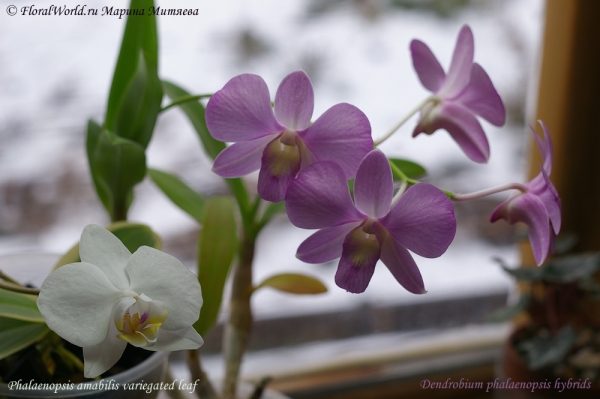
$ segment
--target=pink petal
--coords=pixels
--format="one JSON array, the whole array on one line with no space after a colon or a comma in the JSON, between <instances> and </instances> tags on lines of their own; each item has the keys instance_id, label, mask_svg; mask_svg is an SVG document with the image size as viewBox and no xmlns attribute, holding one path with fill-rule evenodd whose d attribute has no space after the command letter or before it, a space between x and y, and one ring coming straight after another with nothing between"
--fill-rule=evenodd
<instances>
[{"instance_id":1,"label":"pink petal","mask_svg":"<svg viewBox=\"0 0 600 399\"><path fill-rule=\"evenodd\" d=\"M480 124L475 117L466 109L460 105L449 102L444 102L431 122L431 126L428 127L430 133L438 129L444 129L448 131L453 138L469 158L476 162L483 163L487 162L490 152L488 140ZM418 134L421 127L419 124L412 135Z\"/></svg>"},{"instance_id":2,"label":"pink petal","mask_svg":"<svg viewBox=\"0 0 600 399\"><path fill-rule=\"evenodd\" d=\"M278 137L267 145L264 149L262 157L262 164L259 175L257 190L261 198L268 201L277 202L284 200L287 189L289 185L295 178L300 169L301 161L300 156L300 152L297 145L291 146L282 144Z\"/></svg>"},{"instance_id":3,"label":"pink petal","mask_svg":"<svg viewBox=\"0 0 600 399\"><path fill-rule=\"evenodd\" d=\"M541 168L541 173L544 179L546 186L546 190L540 193L540 197L548 213L549 218L554 230L555 234L559 233L561 226L561 203L559 195L549 177L546 172L544 168Z\"/></svg>"},{"instance_id":4,"label":"pink petal","mask_svg":"<svg viewBox=\"0 0 600 399\"><path fill-rule=\"evenodd\" d=\"M332 162L319 162L309 166L298 175L297 179L290 184L286 194L286 208L289 219L297 227L309 229L318 229L363 220L367 217L361 214L355 207L349 193L346 179L342 170L338 165Z\"/></svg>"},{"instance_id":5,"label":"pink petal","mask_svg":"<svg viewBox=\"0 0 600 399\"><path fill-rule=\"evenodd\" d=\"M413 66L423 86L432 92L436 93L444 82L445 76L443 69L434 55L426 44L418 40L413 40L410 45L410 49L412 57Z\"/></svg>"},{"instance_id":6,"label":"pink petal","mask_svg":"<svg viewBox=\"0 0 600 399\"><path fill-rule=\"evenodd\" d=\"M441 97L446 98L452 98L459 94L468 84L471 76L471 69L473 64L474 54L474 41L471 29L465 24L459 34L449 70L445 80L442 86L437 94Z\"/></svg>"},{"instance_id":7,"label":"pink petal","mask_svg":"<svg viewBox=\"0 0 600 399\"><path fill-rule=\"evenodd\" d=\"M311 263L324 263L340 257L342 254L342 248L346 235L352 230L362 223L360 221L351 223L325 228L318 231L306 239L299 247L295 256L304 262Z\"/></svg>"},{"instance_id":8,"label":"pink petal","mask_svg":"<svg viewBox=\"0 0 600 399\"><path fill-rule=\"evenodd\" d=\"M206 107L206 124L209 131L215 139L226 142L250 141L264 136L281 132L285 129L277 123L272 111L269 92L264 80L257 75L243 74L233 78L221 89L212 96Z\"/></svg>"},{"instance_id":9,"label":"pink petal","mask_svg":"<svg viewBox=\"0 0 600 399\"><path fill-rule=\"evenodd\" d=\"M351 179L355 177L358 166L365 155L373 149L370 124L364 113L357 108L349 104L342 103L331 107L306 130L299 133L302 139L313 155L320 161L333 161L342 167L346 179Z\"/></svg>"},{"instance_id":10,"label":"pink petal","mask_svg":"<svg viewBox=\"0 0 600 399\"><path fill-rule=\"evenodd\" d=\"M424 283L420 272L410 253L401 245L387 232L383 226L378 223L374 223L373 228L381 245L381 260L388 268L397 281L408 291L415 294L423 294L427 292L424 287Z\"/></svg>"},{"instance_id":11,"label":"pink petal","mask_svg":"<svg viewBox=\"0 0 600 399\"><path fill-rule=\"evenodd\" d=\"M379 259L380 249L377 237L373 234L365 234L362 229L361 225L350 232L344 239L342 254L335 277L335 281L338 286L352 293L362 293L368 285L373 274L376 264Z\"/></svg>"},{"instance_id":12,"label":"pink petal","mask_svg":"<svg viewBox=\"0 0 600 399\"><path fill-rule=\"evenodd\" d=\"M546 173L550 175L552 167L553 157L553 148L549 132L544 123L540 120L539 122L542 127L544 134L544 141L538 136L534 129L530 125L530 129L536 141L538 147L542 155L543 163L543 167Z\"/></svg>"},{"instance_id":13,"label":"pink petal","mask_svg":"<svg viewBox=\"0 0 600 399\"><path fill-rule=\"evenodd\" d=\"M286 76L279 86L275 97L274 106L275 116L278 122L287 128L293 131L305 130L309 125L314 107L314 94L312 85L309 76L303 71L296 71Z\"/></svg>"},{"instance_id":14,"label":"pink petal","mask_svg":"<svg viewBox=\"0 0 600 399\"><path fill-rule=\"evenodd\" d=\"M500 97L487 74L479 64L475 63L472 68L470 81L466 88L453 100L461 104L473 112L485 119L492 124L496 126L501 126L505 124L506 118L506 112L502 101Z\"/></svg>"},{"instance_id":15,"label":"pink petal","mask_svg":"<svg viewBox=\"0 0 600 399\"><path fill-rule=\"evenodd\" d=\"M501 218L505 219L510 224L514 224L518 222L524 222L528 227L530 241L536 262L539 266L543 263L549 251L551 238L550 237L550 226L548 214L542 202L536 195L526 194L518 194L501 203L492 213L490 220L492 223Z\"/></svg>"},{"instance_id":16,"label":"pink petal","mask_svg":"<svg viewBox=\"0 0 600 399\"><path fill-rule=\"evenodd\" d=\"M392 208L389 214L379 221L399 244L424 257L434 258L442 255L453 240L456 230L456 221L452 204L446 195L433 185L426 183L419 183L409 188Z\"/></svg>"},{"instance_id":17,"label":"pink petal","mask_svg":"<svg viewBox=\"0 0 600 399\"><path fill-rule=\"evenodd\" d=\"M391 169L388 161L385 155L379 150L373 150L363 159L358 169L354 186L354 196L356 207L364 214L374 218L379 218L384 216L390 211L390 207L393 195L393 181Z\"/></svg>"},{"instance_id":18,"label":"pink petal","mask_svg":"<svg viewBox=\"0 0 600 399\"><path fill-rule=\"evenodd\" d=\"M252 141L234 143L234 144L224 149L217 157L212 168L213 172L222 177L229 178L242 176L252 172L260 168L263 151L266 145L273 140L273 136L269 135Z\"/></svg>"}]
</instances>

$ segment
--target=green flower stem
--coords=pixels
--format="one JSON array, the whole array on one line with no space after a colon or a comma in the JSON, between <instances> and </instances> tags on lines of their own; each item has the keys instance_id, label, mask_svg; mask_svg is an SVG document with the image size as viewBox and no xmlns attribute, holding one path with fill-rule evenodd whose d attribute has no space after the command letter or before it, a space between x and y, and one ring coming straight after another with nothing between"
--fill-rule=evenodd
<instances>
[{"instance_id":1,"label":"green flower stem","mask_svg":"<svg viewBox=\"0 0 600 399\"><path fill-rule=\"evenodd\" d=\"M39 289L24 287L13 283L1 282L0 280L0 289L3 289L20 293L30 294L35 295L39 295L40 291Z\"/></svg>"},{"instance_id":2,"label":"green flower stem","mask_svg":"<svg viewBox=\"0 0 600 399\"><path fill-rule=\"evenodd\" d=\"M206 399L218 399L218 396L202 367L199 351L195 350L188 351L187 363L191 376L191 382L199 381L200 383L196 393L199 398ZM184 399L184 395L177 390L175 390L178 394L177 398L172 399ZM167 376L167 380L173 380L172 376ZM167 371L170 373L170 367Z\"/></svg>"},{"instance_id":3,"label":"green flower stem","mask_svg":"<svg viewBox=\"0 0 600 399\"><path fill-rule=\"evenodd\" d=\"M171 103L164 107L159 110L159 114L175 106L189 102L197 101L204 98L209 98L213 95L211 94L202 94L198 95L191 95L183 96L172 101Z\"/></svg>"},{"instance_id":4,"label":"green flower stem","mask_svg":"<svg viewBox=\"0 0 600 399\"><path fill-rule=\"evenodd\" d=\"M523 193L527 192L527 188L525 185L517 183L511 183L502 185L471 193L467 194L454 194L450 198L456 201L464 201L476 199L480 198L505 191L515 189L520 191Z\"/></svg>"},{"instance_id":5,"label":"green flower stem","mask_svg":"<svg viewBox=\"0 0 600 399\"><path fill-rule=\"evenodd\" d=\"M389 163L393 171L394 172L399 176L403 183L413 185L421 182L419 181L408 177L403 173L401 169L391 162ZM438 189L439 189L451 199L454 200L457 195L457 194L454 193L448 190L443 189L438 187ZM399 198L394 197L393 202L394 204Z\"/></svg>"},{"instance_id":6,"label":"green flower stem","mask_svg":"<svg viewBox=\"0 0 600 399\"><path fill-rule=\"evenodd\" d=\"M411 111L393 127L382 137L374 142L374 149L385 141L390 137L415 114L418 112L429 103L439 101L436 97L430 96L421 102Z\"/></svg>"},{"instance_id":7,"label":"green flower stem","mask_svg":"<svg viewBox=\"0 0 600 399\"><path fill-rule=\"evenodd\" d=\"M252 266L255 248L256 234L246 229L240 247L240 259L234 273L231 300L231 311L229 321L225 327L224 338L224 354L226 365L223 393L223 399L235 399L235 395L242 359L247 347L253 320L250 301L252 290Z\"/></svg>"},{"instance_id":8,"label":"green flower stem","mask_svg":"<svg viewBox=\"0 0 600 399\"><path fill-rule=\"evenodd\" d=\"M73 369L77 371L84 372L84 365L82 361L78 357L68 350L61 344L54 347L54 351L57 355L61 357L63 361L67 364Z\"/></svg>"}]
</instances>

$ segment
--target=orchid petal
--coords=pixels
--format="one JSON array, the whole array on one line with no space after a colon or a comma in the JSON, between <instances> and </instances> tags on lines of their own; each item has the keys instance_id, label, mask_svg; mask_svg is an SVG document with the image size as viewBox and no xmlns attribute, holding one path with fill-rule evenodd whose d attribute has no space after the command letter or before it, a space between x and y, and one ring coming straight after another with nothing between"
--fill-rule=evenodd
<instances>
[{"instance_id":1,"label":"orchid petal","mask_svg":"<svg viewBox=\"0 0 600 399\"><path fill-rule=\"evenodd\" d=\"M382 261L388 268L396 280L408 291L415 294L423 294L427 292L424 287L424 283L420 272L410 253L401 244L396 241L392 235L388 233L382 225L378 223L373 223L373 229L381 245L381 252L380 256Z\"/></svg>"},{"instance_id":2,"label":"orchid petal","mask_svg":"<svg viewBox=\"0 0 600 399\"><path fill-rule=\"evenodd\" d=\"M283 144L278 137L270 142L263 150L262 159L262 166L260 170L257 188L260 197L268 201L277 202L284 200L287 189L290 184L295 178L300 169L301 163L300 152L298 144L290 145Z\"/></svg>"},{"instance_id":3,"label":"orchid petal","mask_svg":"<svg viewBox=\"0 0 600 399\"><path fill-rule=\"evenodd\" d=\"M91 264L82 262L62 266L50 274L43 283L37 302L38 307L50 329L74 345L86 347L98 344L106 338L109 328L109 324L113 324L111 317L114 303L122 292L114 287L104 272L99 268Z\"/></svg>"},{"instance_id":4,"label":"orchid petal","mask_svg":"<svg viewBox=\"0 0 600 399\"><path fill-rule=\"evenodd\" d=\"M505 124L506 118L506 113L505 108L501 99L489 77L480 65L476 63L472 66L470 82L460 94L452 100L461 104L473 112L485 119L492 124L496 126L501 126Z\"/></svg>"},{"instance_id":5,"label":"orchid petal","mask_svg":"<svg viewBox=\"0 0 600 399\"><path fill-rule=\"evenodd\" d=\"M101 269L115 287L119 289L125 289L129 287L129 282L124 272L124 268L131 254L122 242L114 235L107 230L97 225L90 224L86 226L82 232L79 250L81 261L92 264Z\"/></svg>"},{"instance_id":6,"label":"orchid petal","mask_svg":"<svg viewBox=\"0 0 600 399\"><path fill-rule=\"evenodd\" d=\"M309 125L314 107L314 94L312 84L309 77L305 72L300 70L289 74L283 80L279 86L275 97L274 106L275 117L280 124L293 131L305 130Z\"/></svg>"},{"instance_id":7,"label":"orchid petal","mask_svg":"<svg viewBox=\"0 0 600 399\"><path fill-rule=\"evenodd\" d=\"M488 140L480 124L474 116L466 109L460 105L449 102L445 102L442 106L432 121L431 132L440 129L444 129L448 131L453 138L469 158L476 162L485 163L489 157L490 152ZM413 135L417 135L421 126L417 126Z\"/></svg>"},{"instance_id":8,"label":"orchid petal","mask_svg":"<svg viewBox=\"0 0 600 399\"><path fill-rule=\"evenodd\" d=\"M277 123L272 111L269 92L266 84L262 78L256 75L244 74L233 78L220 90L213 95L207 104L205 117L208 130L215 139L226 142L250 141L265 136L281 132L285 129Z\"/></svg>"},{"instance_id":9,"label":"orchid petal","mask_svg":"<svg viewBox=\"0 0 600 399\"><path fill-rule=\"evenodd\" d=\"M541 172L546 184L546 190L539 194L539 196L543 203L548 213L549 218L554 230L555 234L559 233L561 226L561 203L559 195L545 170L542 167Z\"/></svg>"},{"instance_id":10,"label":"orchid petal","mask_svg":"<svg viewBox=\"0 0 600 399\"><path fill-rule=\"evenodd\" d=\"M384 216L390 211L390 207L393 195L393 178L389 162L384 154L379 150L373 150L363 159L358 169L354 186L354 197L356 206L358 210L367 215L374 218L379 218Z\"/></svg>"},{"instance_id":11,"label":"orchid petal","mask_svg":"<svg viewBox=\"0 0 600 399\"><path fill-rule=\"evenodd\" d=\"M340 166L332 162L319 162L309 166L299 174L296 180L290 184L286 194L286 208L289 219L297 227L308 229L318 229L357 221L366 219L355 207L349 193L346 179Z\"/></svg>"},{"instance_id":12,"label":"orchid petal","mask_svg":"<svg viewBox=\"0 0 600 399\"><path fill-rule=\"evenodd\" d=\"M437 94L441 97L451 98L459 94L468 84L471 76L471 69L473 64L474 54L474 41L471 29L465 24L459 33L456 45L448 73L444 82Z\"/></svg>"},{"instance_id":13,"label":"orchid petal","mask_svg":"<svg viewBox=\"0 0 600 399\"><path fill-rule=\"evenodd\" d=\"M110 328L105 340L98 344L91 346L83 346L84 368L84 376L87 378L94 378L105 372L118 362L124 351L127 344L127 342L117 337L120 332L116 329L114 323L110 323Z\"/></svg>"},{"instance_id":14,"label":"orchid petal","mask_svg":"<svg viewBox=\"0 0 600 399\"><path fill-rule=\"evenodd\" d=\"M543 167L546 173L550 175L552 167L553 159L553 150L552 143L549 132L544 123L540 120L539 122L542 127L544 134L544 141L540 138L532 127L529 127L536 141L538 147L542 156L543 162Z\"/></svg>"},{"instance_id":15,"label":"orchid petal","mask_svg":"<svg viewBox=\"0 0 600 399\"><path fill-rule=\"evenodd\" d=\"M517 194L502 203L493 210L490 221L493 222L501 218L505 219L510 224L514 224L518 222L523 222L528 226L529 238L536 262L539 266L543 263L548 253L550 245L550 226L548 214L544 205L540 198L535 195L529 194Z\"/></svg>"},{"instance_id":16,"label":"orchid petal","mask_svg":"<svg viewBox=\"0 0 600 399\"><path fill-rule=\"evenodd\" d=\"M226 178L239 177L247 174L259 169L261 165L262 154L265 147L275 136L269 135L255 140L235 143L223 150L216 158L212 170L218 175Z\"/></svg>"},{"instance_id":17,"label":"orchid petal","mask_svg":"<svg viewBox=\"0 0 600 399\"><path fill-rule=\"evenodd\" d=\"M433 185L426 183L419 183L409 188L392 208L387 216L379 220L380 222L399 244L424 257L433 258L441 256L452 242L456 231L456 221L452 204L446 195Z\"/></svg>"},{"instance_id":18,"label":"orchid petal","mask_svg":"<svg viewBox=\"0 0 600 399\"><path fill-rule=\"evenodd\" d=\"M341 257L342 253L342 248L346 235L363 222L353 222L349 223L325 228L320 230L313 234L300 244L296 253L296 257L304 262L316 264L319 263L324 263L332 260Z\"/></svg>"},{"instance_id":19,"label":"orchid petal","mask_svg":"<svg viewBox=\"0 0 600 399\"><path fill-rule=\"evenodd\" d=\"M119 331L116 333L119 334L124 329L124 325L123 318L126 312L132 305L136 303L136 298L129 296L131 297L122 297L117 300L113 307L112 317L113 319L113 323Z\"/></svg>"},{"instance_id":20,"label":"orchid petal","mask_svg":"<svg viewBox=\"0 0 600 399\"><path fill-rule=\"evenodd\" d=\"M410 45L410 49L412 57L413 66L423 86L432 92L437 92L443 84L445 78L445 74L442 67L427 45L419 40L413 40Z\"/></svg>"},{"instance_id":21,"label":"orchid petal","mask_svg":"<svg viewBox=\"0 0 600 399\"><path fill-rule=\"evenodd\" d=\"M131 290L162 302L168 310L168 317L161 327L170 330L174 330L190 326L198 319L202 301L202 294L197 277L187 269L187 267L174 257L152 248L144 246L138 249L131 257L126 267L126 271L131 281Z\"/></svg>"},{"instance_id":22,"label":"orchid petal","mask_svg":"<svg viewBox=\"0 0 600 399\"><path fill-rule=\"evenodd\" d=\"M156 343L149 347L145 347L144 349L155 351L165 351L188 350L197 350L204 342L201 336L196 331L192 326L191 326L177 330L166 330L164 327L159 329Z\"/></svg>"},{"instance_id":23,"label":"orchid petal","mask_svg":"<svg viewBox=\"0 0 600 399\"><path fill-rule=\"evenodd\" d=\"M375 235L365 233L362 229L361 225L350 232L344 239L342 254L335 277L335 281L338 286L352 293L359 293L364 292L367 287L374 272L375 267L380 255L380 249L379 244Z\"/></svg>"},{"instance_id":24,"label":"orchid petal","mask_svg":"<svg viewBox=\"0 0 600 399\"><path fill-rule=\"evenodd\" d=\"M370 124L364 113L357 108L349 104L342 103L334 106L329 109L322 115L305 131L298 133L305 144L319 161L331 161L340 165L347 180L354 178L360 162L365 155L373 149Z\"/></svg>"}]
</instances>

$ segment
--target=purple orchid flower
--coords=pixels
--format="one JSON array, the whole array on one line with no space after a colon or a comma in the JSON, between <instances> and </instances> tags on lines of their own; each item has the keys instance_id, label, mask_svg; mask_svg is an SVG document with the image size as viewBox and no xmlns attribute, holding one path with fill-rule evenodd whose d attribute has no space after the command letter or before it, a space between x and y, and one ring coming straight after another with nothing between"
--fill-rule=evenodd
<instances>
[{"instance_id":1,"label":"purple orchid flower","mask_svg":"<svg viewBox=\"0 0 600 399\"><path fill-rule=\"evenodd\" d=\"M525 192L517 192L494 209L489 220L493 222L503 218L510 224L521 222L525 223L528 227L529 238L537 265L541 265L549 253L553 248L555 239L560 230L561 224L561 203L557 192L549 177L551 171L553 159L553 148L549 133L543 122L539 120L544 133L544 141L535 133L534 128L530 128L542 155L543 161L540 172L535 178L525 185Z\"/></svg>"},{"instance_id":2,"label":"purple orchid flower","mask_svg":"<svg viewBox=\"0 0 600 399\"><path fill-rule=\"evenodd\" d=\"M456 224L452 202L435 186L422 182L411 187L392 206L393 188L392 173L387 159L380 150L372 150L360 163L354 185L354 203L350 195L344 171L336 164L331 162L322 162L308 166L290 186L286 195L286 209L291 222L298 227L308 229L320 229L301 244L295 256L308 263L322 263L341 257L335 278L336 284L352 293L361 293L367 288L377 262L380 258L399 283L410 292L417 294L426 293L419 269L407 249L425 257L431 258L442 256L455 236Z\"/></svg>"},{"instance_id":3,"label":"purple orchid flower","mask_svg":"<svg viewBox=\"0 0 600 399\"><path fill-rule=\"evenodd\" d=\"M495 126L502 126L505 122L505 109L501 99L487 74L479 64L473 63L474 53L474 42L471 30L466 24L460 31L448 73L447 75L427 45L418 40L412 40L410 47L414 67L423 86L434 93L433 99L421 110L421 118L413 133L413 138L421 133L431 134L439 129L446 129L470 159L483 164L489 158L490 150L487 138L475 115L479 115Z\"/></svg>"},{"instance_id":4,"label":"purple orchid flower","mask_svg":"<svg viewBox=\"0 0 600 399\"><path fill-rule=\"evenodd\" d=\"M314 106L313 87L305 71L296 71L285 77L276 93L273 113L269 91L263 79L257 75L245 74L233 78L219 91L212 96L206 108L206 124L212 136L217 140L234 143L219 154L214 162L213 171L224 178L239 177L259 169L258 193L263 199L275 202L283 200L288 186L296 177L298 172L310 164L319 161L333 161L340 166L346 179L354 178L361 159L373 148L370 124L366 116L358 108L344 103L333 106L312 124L310 122Z\"/></svg>"}]
</instances>

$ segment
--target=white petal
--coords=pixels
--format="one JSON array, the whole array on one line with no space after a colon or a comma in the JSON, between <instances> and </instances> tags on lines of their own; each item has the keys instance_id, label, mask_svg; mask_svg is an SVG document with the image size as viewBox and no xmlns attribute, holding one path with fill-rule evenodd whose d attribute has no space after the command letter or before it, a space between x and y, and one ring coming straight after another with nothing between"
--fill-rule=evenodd
<instances>
[{"instance_id":1,"label":"white petal","mask_svg":"<svg viewBox=\"0 0 600 399\"><path fill-rule=\"evenodd\" d=\"M136 303L136 299L132 297L123 297L118 299L114 306L112 315L113 323L118 331L117 335L124 330L123 320L125 313L132 305Z\"/></svg>"},{"instance_id":2,"label":"white petal","mask_svg":"<svg viewBox=\"0 0 600 399\"><path fill-rule=\"evenodd\" d=\"M80 262L63 266L51 273L42 284L37 304L49 327L64 339L78 346L86 347L98 344L105 339L112 321L111 317L113 306L120 295L120 290L113 286L106 275L95 265Z\"/></svg>"},{"instance_id":3,"label":"white petal","mask_svg":"<svg viewBox=\"0 0 600 399\"><path fill-rule=\"evenodd\" d=\"M167 308L168 316L162 327L171 330L175 330L190 326L198 319L202 301L202 295L200 285L196 276L188 270L186 266L174 257L152 248L144 246L138 249L131 257L126 267L132 290L140 294L145 294L153 300L162 301Z\"/></svg>"},{"instance_id":4,"label":"white petal","mask_svg":"<svg viewBox=\"0 0 600 399\"><path fill-rule=\"evenodd\" d=\"M153 346L144 348L153 351L164 351L187 350L194 350L199 348L204 342L202 338L192 326L186 328L172 331L161 328L158 333L157 341Z\"/></svg>"},{"instance_id":5,"label":"white petal","mask_svg":"<svg viewBox=\"0 0 600 399\"><path fill-rule=\"evenodd\" d=\"M93 346L88 346L83 348L84 362L84 375L88 378L94 378L103 373L113 366L121 357L125 349L127 342L121 339L117 338L118 332L113 322L111 326L105 340L98 344Z\"/></svg>"},{"instance_id":6,"label":"white petal","mask_svg":"<svg viewBox=\"0 0 600 399\"><path fill-rule=\"evenodd\" d=\"M99 268L106 274L113 285L120 289L126 289L129 285L124 269L131 254L121 241L109 231L97 225L92 224L85 227L81 237L80 248L80 257L83 262L91 263Z\"/></svg>"}]
</instances>

